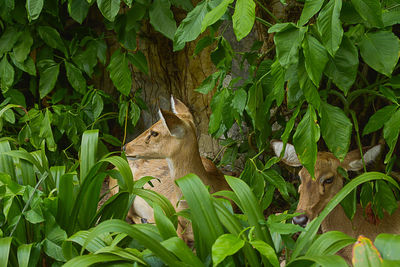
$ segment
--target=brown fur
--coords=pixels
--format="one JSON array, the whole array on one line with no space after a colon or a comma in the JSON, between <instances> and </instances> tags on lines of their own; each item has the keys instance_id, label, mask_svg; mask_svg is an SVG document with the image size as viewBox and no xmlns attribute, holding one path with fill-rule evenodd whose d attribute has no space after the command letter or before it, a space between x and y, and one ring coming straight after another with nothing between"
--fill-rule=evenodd
<instances>
[{"instance_id":1,"label":"brown fur","mask_svg":"<svg viewBox=\"0 0 400 267\"><path fill-rule=\"evenodd\" d=\"M343 177L339 174L337 170L339 166L347 170L351 169L351 164L360 159L360 154L357 149L348 153L342 163L331 153L327 152L319 152L315 166L315 180L312 179L310 174L304 167L300 170L299 175L301 179L301 184L299 187L300 199L296 210L307 215L309 221L317 217L327 204L343 187ZM389 233L400 234L400 210L398 209L391 215L386 213L383 219L375 225L364 218L364 209L358 204L355 215L352 221L346 216L341 205L338 205L325 219L321 225L322 232L335 231L340 231L352 237L356 238L360 235L364 235L372 240L380 233ZM347 247L338 253L342 256L350 263L352 255L352 247ZM332 183L323 183L323 181L329 178L333 178ZM285 155L287 159L294 155ZM292 165L287 160L285 164ZM278 155L281 151L276 151ZM297 164L296 160L293 164ZM272 143L273 147L276 144Z\"/></svg>"},{"instance_id":2,"label":"brown fur","mask_svg":"<svg viewBox=\"0 0 400 267\"><path fill-rule=\"evenodd\" d=\"M135 159L132 168L134 174L135 180L143 176L153 176L159 178L161 182L153 181L154 187L147 185L144 187L153 190L167 197L178 211L187 208L185 201L179 201L182 196L180 189L176 185L174 180L182 177L190 173L194 173L202 180L204 184L210 186L211 192L230 189L222 173L216 167L212 161L200 157L195 127L192 116L186 106L178 100L172 98L174 110L177 114L166 111L161 111L161 119L135 139L126 145L125 151L128 158ZM151 207L144 201L140 199L133 204L133 210L129 213L133 217L138 216L143 218L143 215L150 222L154 221ZM190 243L193 239L191 227L187 227L183 238ZM181 228L188 226L188 222L181 218L179 220ZM168 167L169 172L160 172ZM136 217L134 221L139 221Z\"/></svg>"}]
</instances>

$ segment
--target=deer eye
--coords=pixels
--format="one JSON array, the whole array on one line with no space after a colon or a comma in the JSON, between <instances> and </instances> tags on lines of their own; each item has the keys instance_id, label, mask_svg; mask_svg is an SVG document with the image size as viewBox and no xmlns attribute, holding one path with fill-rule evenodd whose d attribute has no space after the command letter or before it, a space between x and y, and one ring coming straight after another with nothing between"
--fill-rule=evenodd
<instances>
[{"instance_id":1,"label":"deer eye","mask_svg":"<svg viewBox=\"0 0 400 267\"><path fill-rule=\"evenodd\" d=\"M326 179L322 182L325 184L331 184L333 181L333 177L331 177Z\"/></svg>"},{"instance_id":2,"label":"deer eye","mask_svg":"<svg viewBox=\"0 0 400 267\"><path fill-rule=\"evenodd\" d=\"M151 136L155 137L159 135L159 133L154 131L151 131Z\"/></svg>"}]
</instances>

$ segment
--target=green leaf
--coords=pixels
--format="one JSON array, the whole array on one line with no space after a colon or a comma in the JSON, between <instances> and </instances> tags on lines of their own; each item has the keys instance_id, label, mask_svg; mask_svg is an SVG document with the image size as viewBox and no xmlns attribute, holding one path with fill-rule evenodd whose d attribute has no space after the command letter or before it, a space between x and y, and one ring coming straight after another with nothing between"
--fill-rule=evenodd
<instances>
[{"instance_id":1,"label":"green leaf","mask_svg":"<svg viewBox=\"0 0 400 267\"><path fill-rule=\"evenodd\" d=\"M71 17L76 21L81 24L86 17L88 13L90 5L88 2L89 1L73 0L68 0L68 12Z\"/></svg>"},{"instance_id":2,"label":"green leaf","mask_svg":"<svg viewBox=\"0 0 400 267\"><path fill-rule=\"evenodd\" d=\"M282 67L287 68L291 65L297 63L299 58L299 49L304 37L304 33L305 33L307 29L303 27L299 29L290 24L282 31L275 33L274 40L276 47L277 56Z\"/></svg>"},{"instance_id":3,"label":"green leaf","mask_svg":"<svg viewBox=\"0 0 400 267\"><path fill-rule=\"evenodd\" d=\"M308 256L296 257L298 258L291 257L295 260L290 261L286 266L288 267L305 266L314 266L335 267L348 267L348 265L345 260L341 257L337 255L330 255L328 256Z\"/></svg>"},{"instance_id":4,"label":"green leaf","mask_svg":"<svg viewBox=\"0 0 400 267\"><path fill-rule=\"evenodd\" d=\"M22 63L26 60L30 52L32 44L33 44L33 39L29 31L23 31L20 36L17 42L13 48L13 53L17 61Z\"/></svg>"},{"instance_id":5,"label":"green leaf","mask_svg":"<svg viewBox=\"0 0 400 267\"><path fill-rule=\"evenodd\" d=\"M382 28L384 25L383 26L382 15L382 10L381 5L379 0L351 0L352 3L354 7L362 18L366 20L372 27Z\"/></svg>"},{"instance_id":6,"label":"green leaf","mask_svg":"<svg viewBox=\"0 0 400 267\"><path fill-rule=\"evenodd\" d=\"M363 37L359 44L361 56L368 65L377 71L385 75L390 77L398 60L400 47L399 40L394 34L393 32L385 31L374 32L366 33Z\"/></svg>"},{"instance_id":7,"label":"green leaf","mask_svg":"<svg viewBox=\"0 0 400 267\"><path fill-rule=\"evenodd\" d=\"M329 149L338 159L342 161L346 155L348 151L351 139L352 128L352 124L350 120L346 115L343 110L337 107L327 104L329 103L321 102L321 114L320 112L321 119L320 123L321 127L321 132L324 139Z\"/></svg>"},{"instance_id":8,"label":"green leaf","mask_svg":"<svg viewBox=\"0 0 400 267\"><path fill-rule=\"evenodd\" d=\"M302 26L308 22L310 18L314 16L321 8L324 2L323 0L306 0L298 23L299 26Z\"/></svg>"},{"instance_id":9,"label":"green leaf","mask_svg":"<svg viewBox=\"0 0 400 267\"><path fill-rule=\"evenodd\" d=\"M339 49L336 53L334 57L329 57L329 62L326 67L325 74L337 85L339 89L343 91L346 96L351 87L354 83L357 75L358 65L359 64L358 51L356 47L352 41L348 38L344 37L341 44Z\"/></svg>"},{"instance_id":10,"label":"green leaf","mask_svg":"<svg viewBox=\"0 0 400 267\"><path fill-rule=\"evenodd\" d=\"M311 256L330 255L335 253L345 246L352 244L357 240L341 232L337 231L329 231L319 236L311 245L307 251L306 256Z\"/></svg>"},{"instance_id":11,"label":"green leaf","mask_svg":"<svg viewBox=\"0 0 400 267\"><path fill-rule=\"evenodd\" d=\"M202 22L201 31L202 32L209 26L214 24L216 22L225 14L229 4L230 4L234 1L232 0L222 0L218 6L212 9L206 14Z\"/></svg>"},{"instance_id":12,"label":"green leaf","mask_svg":"<svg viewBox=\"0 0 400 267\"><path fill-rule=\"evenodd\" d=\"M141 51L137 51L136 53L128 53L127 56L128 60L136 67L141 71L146 74L148 74L148 67L147 60L145 56Z\"/></svg>"},{"instance_id":13,"label":"green leaf","mask_svg":"<svg viewBox=\"0 0 400 267\"><path fill-rule=\"evenodd\" d=\"M66 55L67 55L67 51L63 41L60 35L57 30L49 26L39 26L38 31L38 32L40 36L46 44L55 49L57 49L64 53Z\"/></svg>"},{"instance_id":14,"label":"green leaf","mask_svg":"<svg viewBox=\"0 0 400 267\"><path fill-rule=\"evenodd\" d=\"M374 244L379 251L382 256L385 260L400 260L400 254L398 253L400 250L400 235L382 233L377 236L374 242Z\"/></svg>"},{"instance_id":15,"label":"green leaf","mask_svg":"<svg viewBox=\"0 0 400 267\"><path fill-rule=\"evenodd\" d=\"M376 187L375 202L378 216L382 219L384 215L383 209L387 211L389 214L393 214L394 210L395 212L398 207L397 202L392 190L385 181L377 181L376 183Z\"/></svg>"},{"instance_id":16,"label":"green leaf","mask_svg":"<svg viewBox=\"0 0 400 267\"><path fill-rule=\"evenodd\" d=\"M298 72L297 77L298 75L299 84L302 91L308 103L311 104L319 111L321 101L319 93L316 86L314 85L313 81L309 78L303 57L301 57L301 61L299 63L297 68Z\"/></svg>"},{"instance_id":17,"label":"green leaf","mask_svg":"<svg viewBox=\"0 0 400 267\"><path fill-rule=\"evenodd\" d=\"M203 19L207 12L207 8L208 2L203 0L203 1L196 5L194 9L188 13L186 17L181 23L177 29L175 33L174 40L174 51L181 50L184 46L186 42L189 42L194 40L198 37L201 32L201 27Z\"/></svg>"},{"instance_id":18,"label":"green leaf","mask_svg":"<svg viewBox=\"0 0 400 267\"><path fill-rule=\"evenodd\" d=\"M245 37L249 34L254 24L255 18L255 4L253 0L237 0L236 2L235 9L234 13L232 17L233 22L233 26L234 32L238 41L239 41Z\"/></svg>"},{"instance_id":19,"label":"green leaf","mask_svg":"<svg viewBox=\"0 0 400 267\"><path fill-rule=\"evenodd\" d=\"M179 7L185 10L186 11L191 11L193 9L193 5L191 1L192 0L170 0L171 4L175 6Z\"/></svg>"},{"instance_id":20,"label":"green leaf","mask_svg":"<svg viewBox=\"0 0 400 267\"><path fill-rule=\"evenodd\" d=\"M244 246L245 242L245 241L241 239L237 236L232 234L224 234L220 236L219 236L217 240L215 242L212 247L212 255L213 265L214 267L216 266L223 261L227 257L233 255L237 252Z\"/></svg>"},{"instance_id":21,"label":"green leaf","mask_svg":"<svg viewBox=\"0 0 400 267\"><path fill-rule=\"evenodd\" d=\"M132 85L132 77L127 58L125 53L120 53L122 51L118 50L113 53L110 62L107 68L110 73L110 77L118 91L125 95L129 95Z\"/></svg>"},{"instance_id":22,"label":"green leaf","mask_svg":"<svg viewBox=\"0 0 400 267\"><path fill-rule=\"evenodd\" d=\"M38 63L40 79L39 80L39 87L40 99L44 98L47 94L51 92L55 85L59 74L59 64L49 59L45 59L47 60L43 60Z\"/></svg>"},{"instance_id":23,"label":"green leaf","mask_svg":"<svg viewBox=\"0 0 400 267\"><path fill-rule=\"evenodd\" d=\"M13 67L9 63L7 59L7 56L4 56L0 63L0 84L1 90L3 93L3 94L7 92L10 88L12 85L14 81L14 71Z\"/></svg>"},{"instance_id":24,"label":"green leaf","mask_svg":"<svg viewBox=\"0 0 400 267\"><path fill-rule=\"evenodd\" d=\"M115 18L119 11L120 7L120 0L97 0L97 5L99 9L105 18L110 21L114 21Z\"/></svg>"},{"instance_id":25,"label":"green leaf","mask_svg":"<svg viewBox=\"0 0 400 267\"><path fill-rule=\"evenodd\" d=\"M246 105L247 101L247 95L246 91L242 88L235 90L231 105L233 109L241 115L242 115Z\"/></svg>"},{"instance_id":26,"label":"green leaf","mask_svg":"<svg viewBox=\"0 0 400 267\"><path fill-rule=\"evenodd\" d=\"M23 244L18 247L17 254L18 262L20 267L26 267L33 266L37 264L38 263L33 260L30 259L35 257L31 257L31 252L33 244L33 243L29 244Z\"/></svg>"},{"instance_id":27,"label":"green leaf","mask_svg":"<svg viewBox=\"0 0 400 267\"><path fill-rule=\"evenodd\" d=\"M211 197L201 180L195 174L189 174L175 181L180 188L190 208L191 214L191 220L194 228L199 231L194 231L197 251L200 259L205 260L205 259L211 251L212 246L219 236L223 234L223 228L217 216L214 206L213 206Z\"/></svg>"},{"instance_id":28,"label":"green leaf","mask_svg":"<svg viewBox=\"0 0 400 267\"><path fill-rule=\"evenodd\" d=\"M38 18L42 10L44 2L44 0L26 0L26 8L28 15L29 21L34 20Z\"/></svg>"},{"instance_id":29,"label":"green leaf","mask_svg":"<svg viewBox=\"0 0 400 267\"><path fill-rule=\"evenodd\" d=\"M221 73L222 72L218 71L216 72L204 79L202 83L199 87L194 90L202 94L207 94L215 88L215 86L219 79Z\"/></svg>"},{"instance_id":30,"label":"green leaf","mask_svg":"<svg viewBox=\"0 0 400 267\"><path fill-rule=\"evenodd\" d=\"M80 157L80 180L82 184L92 166L97 162L97 155L98 137L99 131L97 130L88 130L83 133L82 137Z\"/></svg>"},{"instance_id":31,"label":"green leaf","mask_svg":"<svg viewBox=\"0 0 400 267\"><path fill-rule=\"evenodd\" d=\"M397 24L400 24L400 10L399 10L393 9L395 10L391 10L384 12L383 11L382 17L383 23L385 27L390 26Z\"/></svg>"},{"instance_id":32,"label":"green leaf","mask_svg":"<svg viewBox=\"0 0 400 267\"><path fill-rule=\"evenodd\" d=\"M12 238L13 237L2 237L4 238L0 238L0 265L3 266L8 266L8 260L11 246Z\"/></svg>"},{"instance_id":33,"label":"green leaf","mask_svg":"<svg viewBox=\"0 0 400 267\"><path fill-rule=\"evenodd\" d=\"M13 48L18 39L21 32L18 32L16 28L11 26L8 26L2 35L0 39L0 56L9 51Z\"/></svg>"},{"instance_id":34,"label":"green leaf","mask_svg":"<svg viewBox=\"0 0 400 267\"><path fill-rule=\"evenodd\" d=\"M82 74L81 70L80 70L72 63L65 61L65 66L68 80L73 88L82 95L86 93L86 81Z\"/></svg>"},{"instance_id":35,"label":"green leaf","mask_svg":"<svg viewBox=\"0 0 400 267\"><path fill-rule=\"evenodd\" d=\"M150 22L154 29L158 31L168 38L172 40L174 39L174 35L177 28L175 20L172 12L170 8L171 4L169 0L157 0L159 1L154 1L150 7L149 12Z\"/></svg>"},{"instance_id":36,"label":"green leaf","mask_svg":"<svg viewBox=\"0 0 400 267\"><path fill-rule=\"evenodd\" d=\"M275 267L279 267L280 265L276 254L274 248L269 245L266 243L260 240L253 240L255 241L250 241L250 244L258 251L264 256L266 257L271 264L271 265Z\"/></svg>"},{"instance_id":37,"label":"green leaf","mask_svg":"<svg viewBox=\"0 0 400 267\"><path fill-rule=\"evenodd\" d=\"M302 45L305 59L305 65L308 75L315 85L318 87L326 64L328 61L328 54L325 49L319 41L309 34L307 34L304 40Z\"/></svg>"},{"instance_id":38,"label":"green leaf","mask_svg":"<svg viewBox=\"0 0 400 267\"><path fill-rule=\"evenodd\" d=\"M10 54L10 57L13 63L16 67L29 74L32 76L36 76L36 67L34 62L32 58L31 57L27 57L27 59L22 63L17 61L15 58L14 54Z\"/></svg>"},{"instance_id":39,"label":"green leaf","mask_svg":"<svg viewBox=\"0 0 400 267\"><path fill-rule=\"evenodd\" d=\"M195 51L194 49L194 55L198 55L203 49L209 46L214 42L214 38L213 38L209 36L206 36L202 38L196 43Z\"/></svg>"},{"instance_id":40,"label":"green leaf","mask_svg":"<svg viewBox=\"0 0 400 267\"><path fill-rule=\"evenodd\" d=\"M317 24L318 30L321 36L322 42L325 47L331 56L334 56L339 47L342 40L343 33L343 29L340 20L340 13L342 5L342 0L332 0L327 3L325 7L321 11L317 19Z\"/></svg>"},{"instance_id":41,"label":"green leaf","mask_svg":"<svg viewBox=\"0 0 400 267\"><path fill-rule=\"evenodd\" d=\"M373 244L371 240L363 236L360 236L355 244L354 243L353 250L353 255L352 262L354 267L376 266L380 266L382 261L382 258L375 246Z\"/></svg>"},{"instance_id":42,"label":"green leaf","mask_svg":"<svg viewBox=\"0 0 400 267\"><path fill-rule=\"evenodd\" d=\"M169 239L162 242L162 245L166 247L169 251L173 252L180 260L188 265L195 267L203 267L204 265L196 255L192 251L181 238L175 237L173 237Z\"/></svg>"},{"instance_id":43,"label":"green leaf","mask_svg":"<svg viewBox=\"0 0 400 267\"><path fill-rule=\"evenodd\" d=\"M384 138L390 149L385 158L385 164L389 161L395 148L400 131L400 110L399 108L392 116L388 121L384 123L384 127L383 132Z\"/></svg>"},{"instance_id":44,"label":"green leaf","mask_svg":"<svg viewBox=\"0 0 400 267\"><path fill-rule=\"evenodd\" d=\"M287 189L286 182L282 176L274 170L273 169L269 169L262 172L261 171L262 176L270 183L279 190L283 197L287 200L289 199L288 191Z\"/></svg>"},{"instance_id":45,"label":"green leaf","mask_svg":"<svg viewBox=\"0 0 400 267\"><path fill-rule=\"evenodd\" d=\"M299 159L303 166L305 166L308 171L311 175L311 177L314 177L314 166L316 161L317 155L317 143L320 137L320 129L317 120L314 108L310 105L309 105L306 113L300 122L293 137L294 146Z\"/></svg>"},{"instance_id":46,"label":"green leaf","mask_svg":"<svg viewBox=\"0 0 400 267\"><path fill-rule=\"evenodd\" d=\"M162 236L164 240L166 240L172 237L177 237L176 229L175 228L173 224L169 219L164 213L159 205L153 203L154 216L156 224L161 236Z\"/></svg>"},{"instance_id":47,"label":"green leaf","mask_svg":"<svg viewBox=\"0 0 400 267\"><path fill-rule=\"evenodd\" d=\"M273 79L273 92L278 108L282 103L284 98L285 92L284 84L285 82L285 70L280 64L278 60L275 60L273 64L271 66L271 75Z\"/></svg>"},{"instance_id":48,"label":"green leaf","mask_svg":"<svg viewBox=\"0 0 400 267\"><path fill-rule=\"evenodd\" d=\"M138 105L136 103L132 102L131 103L131 109L130 116L132 121L132 125L136 126L137 123L140 117L140 109Z\"/></svg>"},{"instance_id":49,"label":"green leaf","mask_svg":"<svg viewBox=\"0 0 400 267\"><path fill-rule=\"evenodd\" d=\"M398 106L394 105L388 105L390 106L386 106L379 110L374 113L369 119L363 130L363 136L369 134L378 130L383 127L386 122L391 118L396 111Z\"/></svg>"},{"instance_id":50,"label":"green leaf","mask_svg":"<svg viewBox=\"0 0 400 267\"><path fill-rule=\"evenodd\" d=\"M41 125L40 130L39 136L45 139L47 144L47 148L51 151L53 152L56 151L57 147L56 143L55 143L51 126L52 116L52 115L49 109L46 109L45 115L40 125Z\"/></svg>"}]
</instances>

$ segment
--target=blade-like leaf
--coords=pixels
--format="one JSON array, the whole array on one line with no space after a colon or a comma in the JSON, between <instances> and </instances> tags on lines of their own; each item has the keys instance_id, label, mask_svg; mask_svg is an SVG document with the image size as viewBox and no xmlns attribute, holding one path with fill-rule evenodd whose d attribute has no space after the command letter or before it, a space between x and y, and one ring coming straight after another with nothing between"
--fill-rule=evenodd
<instances>
[{"instance_id":1,"label":"blade-like leaf","mask_svg":"<svg viewBox=\"0 0 400 267\"><path fill-rule=\"evenodd\" d=\"M205 32L204 31L208 26L212 25L220 19L225 13L228 7L228 5L232 3L234 1L232 0L222 0L220 4L218 6L214 8L206 14L202 22L201 32Z\"/></svg>"},{"instance_id":2,"label":"blade-like leaf","mask_svg":"<svg viewBox=\"0 0 400 267\"><path fill-rule=\"evenodd\" d=\"M97 155L98 136L99 132L98 130L88 130L83 133L82 138L81 146L80 161L80 179L81 183L83 182L91 167L95 164Z\"/></svg>"},{"instance_id":3,"label":"blade-like leaf","mask_svg":"<svg viewBox=\"0 0 400 267\"><path fill-rule=\"evenodd\" d=\"M343 29L340 20L340 13L342 5L342 0L334 0L328 2L325 7L321 11L317 19L317 25L319 33L321 34L322 42L325 47L331 56L334 56L339 47L342 40L343 33Z\"/></svg>"},{"instance_id":4,"label":"blade-like leaf","mask_svg":"<svg viewBox=\"0 0 400 267\"><path fill-rule=\"evenodd\" d=\"M340 243L340 245L344 247L353 243L357 240L341 232L337 231L331 231L325 233L318 237L318 239L313 242L307 251L306 256L315 256L328 255L332 255L338 251L332 251L331 247L335 247L337 250L342 249L335 246L335 245Z\"/></svg>"},{"instance_id":5,"label":"blade-like leaf","mask_svg":"<svg viewBox=\"0 0 400 267\"><path fill-rule=\"evenodd\" d=\"M323 0L306 0L298 23L299 26L302 26L309 21L309 19L315 15L321 8L324 2Z\"/></svg>"},{"instance_id":6,"label":"blade-like leaf","mask_svg":"<svg viewBox=\"0 0 400 267\"><path fill-rule=\"evenodd\" d=\"M384 26L383 24L382 17L382 10L381 5L379 0L351 0L352 3L354 7L362 18L366 20L372 27L376 27L380 28Z\"/></svg>"},{"instance_id":7,"label":"blade-like leaf","mask_svg":"<svg viewBox=\"0 0 400 267\"><path fill-rule=\"evenodd\" d=\"M352 262L354 267L376 266L380 266L382 262L382 258L380 254L376 248L373 244L371 240L363 236L359 236L359 237L353 248L353 255Z\"/></svg>"},{"instance_id":8,"label":"blade-like leaf","mask_svg":"<svg viewBox=\"0 0 400 267\"><path fill-rule=\"evenodd\" d=\"M10 252L12 237L2 237L4 238L0 238L0 265L3 266L8 266L8 260Z\"/></svg>"}]
</instances>

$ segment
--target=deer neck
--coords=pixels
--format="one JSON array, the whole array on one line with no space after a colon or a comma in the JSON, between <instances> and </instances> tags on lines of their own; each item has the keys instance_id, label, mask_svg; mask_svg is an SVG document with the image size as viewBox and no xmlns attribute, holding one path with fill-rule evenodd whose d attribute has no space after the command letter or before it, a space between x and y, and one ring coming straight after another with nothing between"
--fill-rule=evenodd
<instances>
[{"instance_id":1,"label":"deer neck","mask_svg":"<svg viewBox=\"0 0 400 267\"><path fill-rule=\"evenodd\" d=\"M207 173L203 165L198 148L194 147L191 149L183 149L178 153L167 159L168 164L171 174L172 179L178 179L190 173L197 174L203 182L207 184Z\"/></svg>"}]
</instances>

